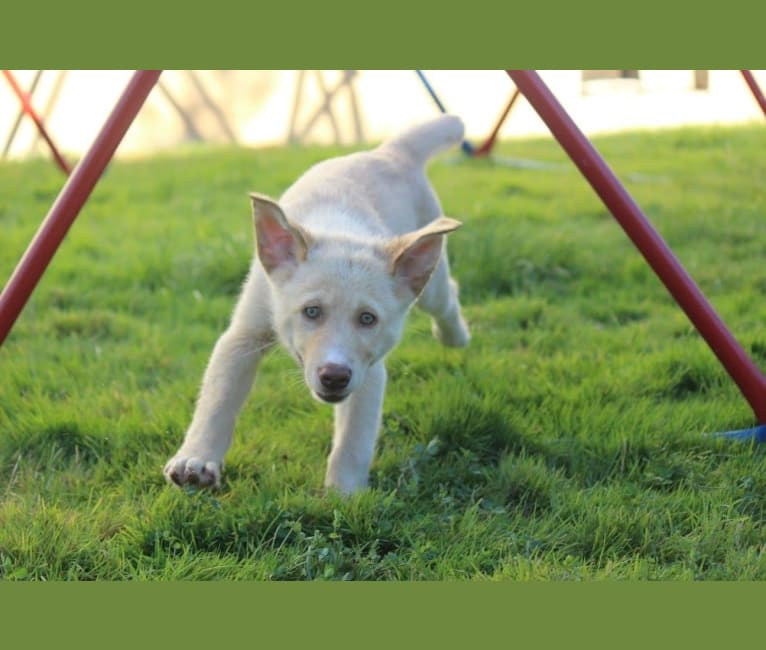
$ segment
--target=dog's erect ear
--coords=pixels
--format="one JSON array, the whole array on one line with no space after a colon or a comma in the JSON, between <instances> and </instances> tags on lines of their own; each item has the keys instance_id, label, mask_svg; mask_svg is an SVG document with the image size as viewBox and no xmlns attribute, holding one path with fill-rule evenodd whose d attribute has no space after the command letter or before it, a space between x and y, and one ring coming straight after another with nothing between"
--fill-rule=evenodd
<instances>
[{"instance_id":1,"label":"dog's erect ear","mask_svg":"<svg viewBox=\"0 0 766 650\"><path fill-rule=\"evenodd\" d=\"M252 205L258 255L263 266L268 273L281 266L288 265L294 265L305 260L311 242L307 233L297 225L289 223L278 203L267 197L254 193L250 193Z\"/></svg>"},{"instance_id":2,"label":"dog's erect ear","mask_svg":"<svg viewBox=\"0 0 766 650\"><path fill-rule=\"evenodd\" d=\"M439 260L444 241L444 236L462 225L459 221L445 217L441 217L420 229L395 238L388 246L388 251L392 259L392 272L395 277L404 283L416 296L420 294L435 268Z\"/></svg>"}]
</instances>

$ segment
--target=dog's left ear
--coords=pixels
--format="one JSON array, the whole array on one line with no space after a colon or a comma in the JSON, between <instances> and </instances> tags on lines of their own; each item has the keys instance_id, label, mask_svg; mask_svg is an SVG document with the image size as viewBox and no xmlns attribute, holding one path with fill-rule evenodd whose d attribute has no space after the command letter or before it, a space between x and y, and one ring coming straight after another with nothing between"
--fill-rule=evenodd
<instances>
[{"instance_id":1,"label":"dog's left ear","mask_svg":"<svg viewBox=\"0 0 766 650\"><path fill-rule=\"evenodd\" d=\"M461 226L462 222L446 217L441 217L420 229L395 238L387 247L392 260L392 274L398 279L404 282L416 297L420 294L435 268L439 260L443 248L445 235Z\"/></svg>"},{"instance_id":2,"label":"dog's left ear","mask_svg":"<svg viewBox=\"0 0 766 650\"><path fill-rule=\"evenodd\" d=\"M269 273L280 267L297 264L306 258L311 241L307 233L297 225L289 223L284 213L278 203L268 197L254 193L250 193L256 236L258 256L265 270Z\"/></svg>"}]
</instances>

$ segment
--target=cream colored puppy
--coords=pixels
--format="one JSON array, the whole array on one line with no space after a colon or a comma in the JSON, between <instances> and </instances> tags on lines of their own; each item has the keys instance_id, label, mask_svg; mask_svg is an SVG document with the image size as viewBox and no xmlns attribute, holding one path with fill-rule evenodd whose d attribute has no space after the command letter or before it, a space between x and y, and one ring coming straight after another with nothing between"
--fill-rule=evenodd
<instances>
[{"instance_id":1,"label":"cream colored puppy","mask_svg":"<svg viewBox=\"0 0 766 650\"><path fill-rule=\"evenodd\" d=\"M455 282L450 278L444 236L461 224L442 215L440 204L425 175L424 165L433 154L462 140L463 124L456 116L442 116L407 131L375 149L324 161L310 169L277 201L252 193L257 252L228 328L218 340L206 370L193 418L181 447L165 466L164 475L174 483L207 486L219 483L225 453L231 444L235 420L251 387L259 360L278 339L302 367L306 384L316 399L335 405L335 431L324 484L348 495L366 486L380 423L386 381L385 356L400 339L408 309L415 302L432 316L434 336L447 346L465 346L470 334L461 313Z\"/></svg>"}]
</instances>

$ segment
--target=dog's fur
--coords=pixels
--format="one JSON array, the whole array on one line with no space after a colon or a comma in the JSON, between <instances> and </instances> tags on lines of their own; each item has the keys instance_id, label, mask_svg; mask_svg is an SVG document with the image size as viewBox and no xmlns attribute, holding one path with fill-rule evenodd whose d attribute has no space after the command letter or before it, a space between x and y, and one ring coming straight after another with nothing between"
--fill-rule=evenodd
<instances>
[{"instance_id":1,"label":"dog's fur","mask_svg":"<svg viewBox=\"0 0 766 650\"><path fill-rule=\"evenodd\" d=\"M165 466L165 476L176 484L218 485L224 456L231 443L235 419L251 387L259 360L278 338L303 368L304 379L315 399L335 404L335 431L324 484L347 495L366 486L380 422L386 378L384 359L400 338L408 309L415 302L433 317L433 334L446 346L465 346L470 336L460 310L456 283L450 278L444 236L461 224L442 215L440 204L427 179L424 168L431 155L463 139L463 123L455 116L443 116L409 130L371 151L327 160L311 168L276 202L261 195L251 194L258 250L228 328L217 342L206 370L193 418L180 450Z\"/></svg>"}]
</instances>

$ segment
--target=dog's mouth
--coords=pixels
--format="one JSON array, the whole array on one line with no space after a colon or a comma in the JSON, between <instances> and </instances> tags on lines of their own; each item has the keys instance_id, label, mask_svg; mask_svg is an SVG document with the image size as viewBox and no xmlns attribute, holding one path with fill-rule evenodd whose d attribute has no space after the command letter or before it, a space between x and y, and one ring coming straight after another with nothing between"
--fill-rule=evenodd
<instances>
[{"instance_id":1,"label":"dog's mouth","mask_svg":"<svg viewBox=\"0 0 766 650\"><path fill-rule=\"evenodd\" d=\"M323 392L313 391L314 396L322 402L334 404L339 403L346 399L350 393L346 392Z\"/></svg>"}]
</instances>

